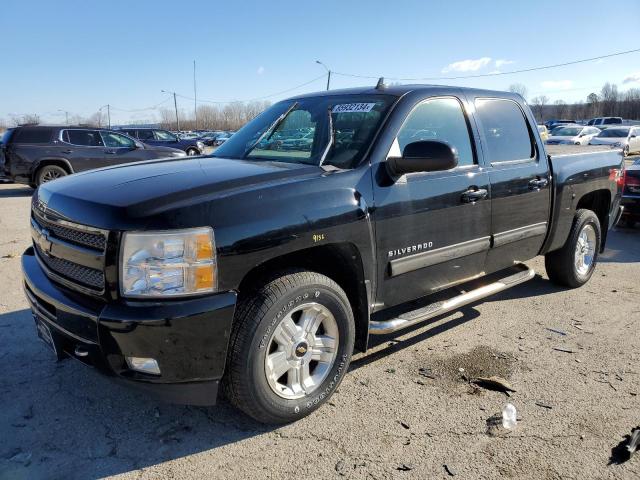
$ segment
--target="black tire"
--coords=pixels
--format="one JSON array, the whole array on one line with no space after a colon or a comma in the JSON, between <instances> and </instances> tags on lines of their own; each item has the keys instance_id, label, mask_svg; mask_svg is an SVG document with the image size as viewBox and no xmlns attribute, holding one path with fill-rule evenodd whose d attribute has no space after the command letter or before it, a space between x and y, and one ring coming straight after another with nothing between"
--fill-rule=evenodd
<instances>
[{"instance_id":1,"label":"black tire","mask_svg":"<svg viewBox=\"0 0 640 480\"><path fill-rule=\"evenodd\" d=\"M623 156L626 157L629 155L630 151L630 146L628 145L624 147L623 152Z\"/></svg>"},{"instance_id":2,"label":"black tire","mask_svg":"<svg viewBox=\"0 0 640 480\"><path fill-rule=\"evenodd\" d=\"M576 212L571 230L568 238L564 246L561 249L545 254L545 267L550 280L557 284L572 288L576 288L581 286L588 282L591 277L596 266L601 243L601 231L599 219L592 210L581 209ZM576 265L576 252L580 235L587 226L591 227L595 233L595 249L592 257L592 261L587 271L581 273Z\"/></svg>"},{"instance_id":3,"label":"black tire","mask_svg":"<svg viewBox=\"0 0 640 480\"><path fill-rule=\"evenodd\" d=\"M63 168L57 165L47 165L38 170L36 177L36 184L39 186L46 182L60 178L68 175L67 171Z\"/></svg>"},{"instance_id":4,"label":"black tire","mask_svg":"<svg viewBox=\"0 0 640 480\"><path fill-rule=\"evenodd\" d=\"M187 157L188 156L196 156L200 154L200 153L197 149L193 148L190 148L186 150Z\"/></svg>"},{"instance_id":5,"label":"black tire","mask_svg":"<svg viewBox=\"0 0 640 480\"><path fill-rule=\"evenodd\" d=\"M224 390L230 402L245 413L262 423L281 424L295 421L309 414L321 406L337 388L348 369L353 349L355 333L353 314L347 296L337 283L325 276L314 272L299 270L284 272L248 294L238 304L231 334L224 385ZM323 381L312 391L301 398L293 399L280 397L269 384L265 364L274 333L286 316L312 301L325 308L331 313L337 325L338 339L335 356Z\"/></svg>"}]
</instances>

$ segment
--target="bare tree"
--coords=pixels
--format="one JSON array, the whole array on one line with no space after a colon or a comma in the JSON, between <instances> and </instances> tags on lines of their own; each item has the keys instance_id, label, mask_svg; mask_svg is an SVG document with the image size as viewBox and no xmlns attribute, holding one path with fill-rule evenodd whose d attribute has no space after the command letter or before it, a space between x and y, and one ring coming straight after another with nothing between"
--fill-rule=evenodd
<instances>
[{"instance_id":1,"label":"bare tree","mask_svg":"<svg viewBox=\"0 0 640 480\"><path fill-rule=\"evenodd\" d=\"M11 115L12 122L15 126L26 125L38 125L40 122L40 118L38 114L23 114L21 115Z\"/></svg>"},{"instance_id":2,"label":"bare tree","mask_svg":"<svg viewBox=\"0 0 640 480\"><path fill-rule=\"evenodd\" d=\"M567 105L564 101L559 99L554 102L554 116L559 119L560 119L564 118L567 110Z\"/></svg>"},{"instance_id":3,"label":"bare tree","mask_svg":"<svg viewBox=\"0 0 640 480\"><path fill-rule=\"evenodd\" d=\"M617 106L619 95L617 85L608 83L607 81L601 90L602 114L605 116L614 116L617 112Z\"/></svg>"},{"instance_id":4,"label":"bare tree","mask_svg":"<svg viewBox=\"0 0 640 480\"><path fill-rule=\"evenodd\" d=\"M537 121L541 123L544 122L545 115L544 114L545 107L549 101L548 97L544 95L540 95L531 99L531 106Z\"/></svg>"},{"instance_id":5,"label":"bare tree","mask_svg":"<svg viewBox=\"0 0 640 480\"><path fill-rule=\"evenodd\" d=\"M518 83L514 83L509 86L509 91L520 95L524 98L526 99L527 94L528 92L527 88L524 84Z\"/></svg>"}]
</instances>

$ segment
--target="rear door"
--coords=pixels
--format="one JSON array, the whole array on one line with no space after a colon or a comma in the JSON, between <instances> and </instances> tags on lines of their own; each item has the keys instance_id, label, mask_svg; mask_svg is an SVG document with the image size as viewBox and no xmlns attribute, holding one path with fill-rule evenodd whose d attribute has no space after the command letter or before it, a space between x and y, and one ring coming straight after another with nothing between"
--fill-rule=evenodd
<instances>
[{"instance_id":1,"label":"rear door","mask_svg":"<svg viewBox=\"0 0 640 480\"><path fill-rule=\"evenodd\" d=\"M74 172L84 171L103 167L108 165L107 156L102 138L98 130L84 129L64 129L60 135L60 141L58 148L60 155L68 159L72 166Z\"/></svg>"},{"instance_id":2,"label":"rear door","mask_svg":"<svg viewBox=\"0 0 640 480\"><path fill-rule=\"evenodd\" d=\"M481 274L490 243L490 204L488 175L479 163L474 146L472 131L464 101L458 96L452 96L449 89L446 95L412 101L406 100L402 108L407 110L387 156L399 156L409 143L424 140L435 140L447 142L458 151L459 167L446 171L424 172L407 174L390 181L388 175L380 171L374 175L375 220L378 268L378 284L376 302L379 307L396 305L428 294ZM471 190L478 194L473 202L468 194Z\"/></svg>"},{"instance_id":3,"label":"rear door","mask_svg":"<svg viewBox=\"0 0 640 480\"><path fill-rule=\"evenodd\" d=\"M529 111L512 99L484 97L480 95L470 98L475 107L475 118L478 123L484 160L487 167L491 186L491 225L492 247L487 256L486 272L489 273L535 257L541 249L546 234L550 211L551 183L548 161L539 141L534 119Z\"/></svg>"},{"instance_id":4,"label":"rear door","mask_svg":"<svg viewBox=\"0 0 640 480\"><path fill-rule=\"evenodd\" d=\"M630 134L629 142L630 148L630 152L640 152L640 128L632 128Z\"/></svg>"}]
</instances>

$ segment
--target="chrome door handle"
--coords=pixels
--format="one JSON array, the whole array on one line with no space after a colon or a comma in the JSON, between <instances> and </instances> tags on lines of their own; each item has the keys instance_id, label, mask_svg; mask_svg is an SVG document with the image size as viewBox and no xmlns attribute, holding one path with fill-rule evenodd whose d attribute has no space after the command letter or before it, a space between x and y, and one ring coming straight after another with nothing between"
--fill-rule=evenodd
<instances>
[{"instance_id":1,"label":"chrome door handle","mask_svg":"<svg viewBox=\"0 0 640 480\"><path fill-rule=\"evenodd\" d=\"M480 189L476 187L470 187L467 191L463 192L461 196L461 201L464 203L474 203L487 197L488 193L487 189Z\"/></svg>"},{"instance_id":2,"label":"chrome door handle","mask_svg":"<svg viewBox=\"0 0 640 480\"><path fill-rule=\"evenodd\" d=\"M544 178L535 178L529 182L529 189L534 190L539 190L542 188L546 187L548 183L548 180Z\"/></svg>"}]
</instances>

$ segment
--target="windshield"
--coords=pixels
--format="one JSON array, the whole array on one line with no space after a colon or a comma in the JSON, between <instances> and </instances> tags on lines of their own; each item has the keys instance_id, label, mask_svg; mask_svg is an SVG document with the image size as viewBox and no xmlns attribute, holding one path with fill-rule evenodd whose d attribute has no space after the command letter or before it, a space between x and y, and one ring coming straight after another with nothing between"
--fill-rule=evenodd
<instances>
[{"instance_id":1,"label":"windshield","mask_svg":"<svg viewBox=\"0 0 640 480\"><path fill-rule=\"evenodd\" d=\"M261 114L237 132L213 153L213 157L273 161L318 165L322 164L335 166L339 168L351 168L355 166L367 149L395 97L387 95L338 95L305 98L280 102Z\"/></svg>"},{"instance_id":2,"label":"windshield","mask_svg":"<svg viewBox=\"0 0 640 480\"><path fill-rule=\"evenodd\" d=\"M569 136L571 137L579 135L582 130L582 128L574 128L562 127L564 128L559 128L554 130L553 133L554 136Z\"/></svg>"},{"instance_id":3,"label":"windshield","mask_svg":"<svg viewBox=\"0 0 640 480\"><path fill-rule=\"evenodd\" d=\"M608 130L604 130L596 137L603 138L625 138L627 137L629 133L629 129L606 129Z\"/></svg>"}]
</instances>

